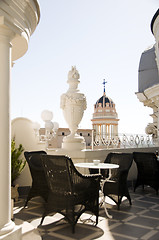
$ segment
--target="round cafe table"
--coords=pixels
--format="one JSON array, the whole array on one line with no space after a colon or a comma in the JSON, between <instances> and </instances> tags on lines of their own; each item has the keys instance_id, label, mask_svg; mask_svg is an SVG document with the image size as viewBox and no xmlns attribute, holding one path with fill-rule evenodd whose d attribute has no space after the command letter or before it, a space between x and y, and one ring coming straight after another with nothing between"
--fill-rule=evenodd
<instances>
[{"instance_id":1,"label":"round cafe table","mask_svg":"<svg viewBox=\"0 0 159 240\"><path fill-rule=\"evenodd\" d=\"M90 163L86 162L88 163L84 163L80 162L82 163L74 163L75 167L84 168L98 169L99 171L99 173L101 173L101 169L105 169L109 170L108 177L109 178L101 179L100 183L101 189L101 200L100 205L102 205L103 203L106 215L108 218L112 218L112 217L108 212L106 206L104 194L103 190L105 182L110 179L111 175L111 170L114 169L119 168L119 165L118 164L104 163L95 164L92 162Z\"/></svg>"}]
</instances>

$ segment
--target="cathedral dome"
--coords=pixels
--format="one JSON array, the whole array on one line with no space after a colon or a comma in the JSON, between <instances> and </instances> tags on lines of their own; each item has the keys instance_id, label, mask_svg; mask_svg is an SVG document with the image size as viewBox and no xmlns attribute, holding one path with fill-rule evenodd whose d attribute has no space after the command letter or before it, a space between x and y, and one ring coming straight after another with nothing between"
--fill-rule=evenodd
<instances>
[{"instance_id":1,"label":"cathedral dome","mask_svg":"<svg viewBox=\"0 0 159 240\"><path fill-rule=\"evenodd\" d=\"M104 89L103 96L102 96L98 99L94 105L94 109L93 118L91 119L92 123L92 127L95 131L95 136L96 140L100 139L113 138L118 135L118 121L119 121L117 112L116 111L115 104L111 98L106 95L105 88L105 81L104 79L103 86L104 84Z\"/></svg>"},{"instance_id":2,"label":"cathedral dome","mask_svg":"<svg viewBox=\"0 0 159 240\"><path fill-rule=\"evenodd\" d=\"M115 104L111 98L107 96L106 95L105 91L104 90L103 96L102 96L98 99L94 105L94 108L93 119L101 118L106 119L117 119L118 117L118 113L117 115Z\"/></svg>"},{"instance_id":3,"label":"cathedral dome","mask_svg":"<svg viewBox=\"0 0 159 240\"><path fill-rule=\"evenodd\" d=\"M103 96L99 98L96 102L95 107L99 107L99 105L102 107L106 107L106 105L109 105L109 107L113 107L114 103L111 98L110 98L105 95L103 95Z\"/></svg>"}]
</instances>

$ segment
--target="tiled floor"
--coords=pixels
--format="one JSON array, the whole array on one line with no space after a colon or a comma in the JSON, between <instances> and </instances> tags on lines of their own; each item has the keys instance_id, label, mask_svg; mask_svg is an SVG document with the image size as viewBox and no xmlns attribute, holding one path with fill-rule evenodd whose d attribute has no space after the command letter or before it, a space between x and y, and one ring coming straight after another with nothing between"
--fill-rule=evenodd
<instances>
[{"instance_id":1,"label":"tiled floor","mask_svg":"<svg viewBox=\"0 0 159 240\"><path fill-rule=\"evenodd\" d=\"M14 211L14 215L15 221L27 221L37 232L42 240L74 240L72 239L89 240L95 239L102 240L139 240L137 239L146 240L159 240L159 197L153 189L147 186L144 191L140 188L137 189L135 193L130 189L130 193L132 200L132 207L127 200L123 201L119 212L116 207L109 204L107 204L108 209L109 213L113 215L113 219L107 219L103 208L100 208L100 214L98 226L94 226L92 220L88 220L84 224L82 220L78 222L75 228L75 234L72 234L70 225L64 221L62 215L58 214L51 216L46 217L41 227L38 226L40 222L43 211L43 201L39 198L35 198L30 201L26 209L23 208L24 202L24 198L15 203ZM91 218L93 220L90 214L82 214L81 220L87 219ZM30 232L30 240L31 238L31 230Z\"/></svg>"}]
</instances>

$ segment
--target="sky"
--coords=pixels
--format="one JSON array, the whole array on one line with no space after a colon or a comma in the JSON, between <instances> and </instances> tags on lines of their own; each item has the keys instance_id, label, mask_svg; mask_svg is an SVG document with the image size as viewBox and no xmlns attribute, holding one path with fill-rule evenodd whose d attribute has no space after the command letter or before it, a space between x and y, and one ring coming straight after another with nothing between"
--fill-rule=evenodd
<instances>
[{"instance_id":1,"label":"sky","mask_svg":"<svg viewBox=\"0 0 159 240\"><path fill-rule=\"evenodd\" d=\"M152 119L149 115L152 114L152 109L144 106L137 98L135 93L138 92L138 70L140 58L143 51L156 42L150 28L151 21L159 6L159 0L89 0L39 0L41 15L39 24L30 39L27 53L21 58L16 61L12 69L11 76L11 119L22 117L38 122L44 127L41 117L41 112L46 109L53 112L53 121L59 122L59 127L68 127L60 107L60 96L68 90L67 76L72 67L75 65L80 75L80 79L79 89L81 93L85 94L87 102L87 108L84 112L83 118L79 125L79 128L92 128L91 121L95 103L103 94L103 79L107 80L106 87L106 95L111 98L116 105L119 121L118 133L130 133L141 134L145 133L145 128Z\"/></svg>"}]
</instances>

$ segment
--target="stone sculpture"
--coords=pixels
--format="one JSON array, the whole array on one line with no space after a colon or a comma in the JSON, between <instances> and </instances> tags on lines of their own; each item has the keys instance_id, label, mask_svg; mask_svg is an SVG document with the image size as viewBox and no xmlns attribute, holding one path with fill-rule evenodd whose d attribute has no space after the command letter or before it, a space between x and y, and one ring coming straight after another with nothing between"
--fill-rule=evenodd
<instances>
[{"instance_id":1,"label":"stone sculpture","mask_svg":"<svg viewBox=\"0 0 159 240\"><path fill-rule=\"evenodd\" d=\"M61 99L60 107L61 107L63 111L64 117L68 125L71 132L68 136L64 137L63 141L62 146L63 149L72 150L81 150L86 148L86 146L85 141L83 137L78 135L77 132L78 126L82 119L84 113L84 109L85 111L87 106L86 99L86 98L84 94L79 92L78 87L80 75L75 66L69 71L68 75L68 79L67 83L69 84L69 88L65 94L62 94Z\"/></svg>"}]
</instances>

